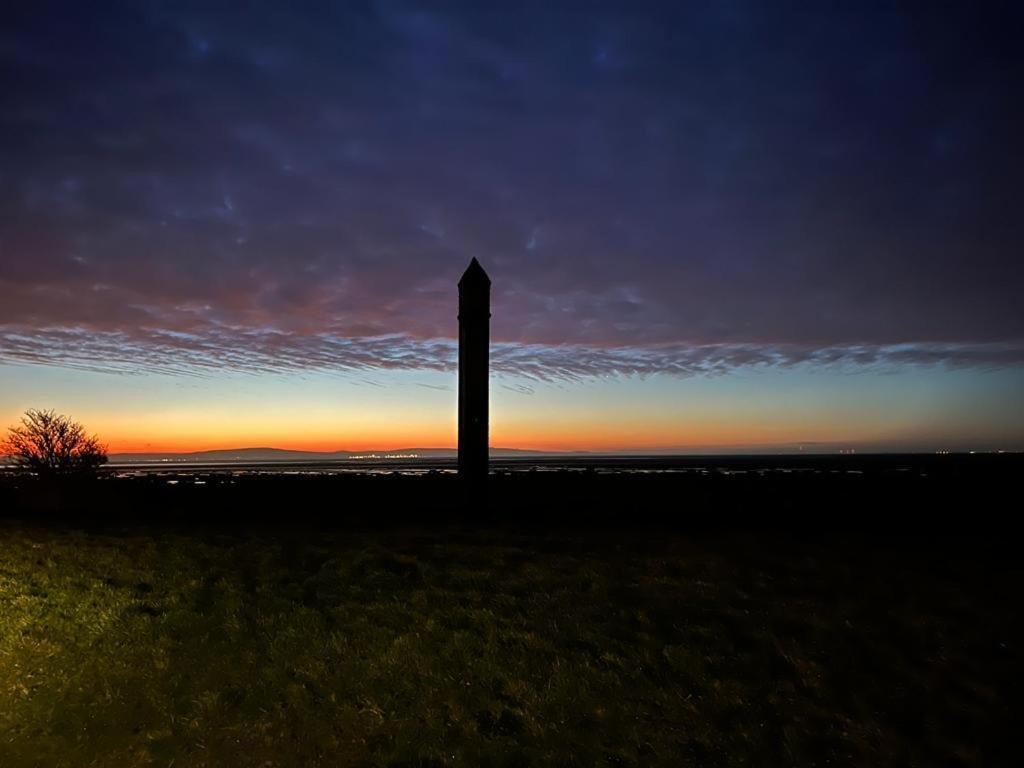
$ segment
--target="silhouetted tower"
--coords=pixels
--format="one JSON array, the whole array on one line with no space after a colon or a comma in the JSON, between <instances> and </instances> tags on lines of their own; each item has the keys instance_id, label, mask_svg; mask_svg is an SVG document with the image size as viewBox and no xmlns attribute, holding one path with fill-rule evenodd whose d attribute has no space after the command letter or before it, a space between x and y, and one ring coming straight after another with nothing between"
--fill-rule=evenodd
<instances>
[{"instance_id":1,"label":"silhouetted tower","mask_svg":"<svg viewBox=\"0 0 1024 768\"><path fill-rule=\"evenodd\" d=\"M490 278L474 257L459 282L459 342L458 465L460 476L476 480L486 478L488 471L488 455L489 385L488 378L489 356Z\"/></svg>"}]
</instances>

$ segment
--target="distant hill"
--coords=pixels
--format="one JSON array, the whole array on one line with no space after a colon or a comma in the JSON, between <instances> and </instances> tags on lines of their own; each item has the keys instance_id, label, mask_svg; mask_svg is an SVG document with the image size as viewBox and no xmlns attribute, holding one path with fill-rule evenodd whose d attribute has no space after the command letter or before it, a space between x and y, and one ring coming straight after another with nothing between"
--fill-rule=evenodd
<instances>
[{"instance_id":1,"label":"distant hill","mask_svg":"<svg viewBox=\"0 0 1024 768\"><path fill-rule=\"evenodd\" d=\"M156 462L179 463L283 462L337 461L356 460L391 460L407 458L457 458L457 450L453 448L407 448L365 451L352 451L342 450L325 452L292 450L267 447L220 449L183 453L165 452L137 453L116 453L108 455L111 464L151 463ZM520 456L573 455L585 455L587 452L549 452L509 448L491 447L490 456L505 458Z\"/></svg>"}]
</instances>

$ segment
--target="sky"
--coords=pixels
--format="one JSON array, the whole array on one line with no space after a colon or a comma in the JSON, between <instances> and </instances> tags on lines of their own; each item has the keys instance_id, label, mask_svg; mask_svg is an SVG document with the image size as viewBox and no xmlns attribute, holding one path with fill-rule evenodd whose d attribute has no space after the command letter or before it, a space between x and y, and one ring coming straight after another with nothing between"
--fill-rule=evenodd
<instances>
[{"instance_id":1,"label":"sky","mask_svg":"<svg viewBox=\"0 0 1024 768\"><path fill-rule=\"evenodd\" d=\"M472 257L492 276L492 445L553 450L1020 450L1024 448L1024 221L1020 211L1024 124L1024 12L1015 3L487 2L204 3L134 1L122 3L25 3L6 10L0 33L0 424L13 424L27 407L55 408L82 421L115 451L191 450L252 445L327 450L451 446L455 443L456 282Z\"/></svg>"}]
</instances>

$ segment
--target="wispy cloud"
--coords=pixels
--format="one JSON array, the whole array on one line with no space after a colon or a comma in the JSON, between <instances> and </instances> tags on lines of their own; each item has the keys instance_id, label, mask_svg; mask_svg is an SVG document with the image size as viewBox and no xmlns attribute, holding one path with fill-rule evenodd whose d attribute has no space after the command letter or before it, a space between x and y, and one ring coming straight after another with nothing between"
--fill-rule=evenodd
<instances>
[{"instance_id":1,"label":"wispy cloud","mask_svg":"<svg viewBox=\"0 0 1024 768\"><path fill-rule=\"evenodd\" d=\"M457 363L457 343L449 339L417 339L400 335L360 338L344 338L324 334L302 335L278 332L210 333L202 335L148 331L134 333L83 331L71 329L40 329L0 333L0 362L53 365L126 374L145 372L204 377L220 371L255 373L340 372L386 370L424 370L453 371ZM1024 364L1024 344L936 344L856 345L813 347L794 345L734 344L689 345L683 344L619 347L603 347L573 344L554 345L505 343L492 344L491 367L495 373L543 381L569 381L592 377L667 374L681 377L719 375L741 368L782 368L800 365L882 369L908 365L992 368ZM516 390L529 395L530 386L521 384ZM381 386L374 379L362 378L368 386Z\"/></svg>"}]
</instances>

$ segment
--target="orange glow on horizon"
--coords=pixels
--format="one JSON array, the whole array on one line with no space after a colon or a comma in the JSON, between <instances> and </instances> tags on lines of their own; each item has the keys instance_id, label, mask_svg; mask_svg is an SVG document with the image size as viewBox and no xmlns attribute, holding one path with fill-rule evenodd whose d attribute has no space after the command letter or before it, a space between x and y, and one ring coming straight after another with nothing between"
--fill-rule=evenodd
<instances>
[{"instance_id":1,"label":"orange glow on horizon","mask_svg":"<svg viewBox=\"0 0 1024 768\"><path fill-rule=\"evenodd\" d=\"M348 410L269 408L259 413L224 409L189 409L126 413L111 409L92 413L78 409L66 409L114 453L184 453L261 447L314 452L353 451L392 451L414 448L456 448L457 428L454 413L414 406L405 408L363 408ZM743 447L790 446L803 442L876 441L890 437L871 425L852 425L837 418L796 419L718 410L683 414L615 413L515 410L493 408L490 441L492 447L559 452L564 451L614 452L628 450L681 451L735 450ZM16 424L21 414L6 414L8 424Z\"/></svg>"},{"instance_id":2,"label":"orange glow on horizon","mask_svg":"<svg viewBox=\"0 0 1024 768\"><path fill-rule=\"evenodd\" d=\"M245 378L240 383L180 394L176 390L152 398L141 388L124 400L99 389L103 397L54 394L44 399L33 392L12 400L0 414L0 430L19 421L23 409L42 399L81 423L113 453L188 453L197 451L266 448L319 452L381 452L420 448L454 449L458 441L454 390L437 391L379 387L356 391L291 387L265 394ZM757 398L713 391L686 398L668 394L639 397L619 382L571 392L551 387L541 396L508 395L498 388L492 389L490 446L556 452L734 452L746 449L791 451L801 444L887 445L901 440L929 444L940 430L921 427L921 415L905 408L892 412L849 397L828 401L759 392Z\"/></svg>"},{"instance_id":3,"label":"orange glow on horizon","mask_svg":"<svg viewBox=\"0 0 1024 768\"><path fill-rule=\"evenodd\" d=\"M395 450L405 448L442 448L456 445L452 434L409 433L405 435L388 432L367 434L339 433L337 437L297 437L293 435L238 430L219 434L135 435L122 435L112 434L105 439L103 432L98 432L101 442L105 442L110 453L187 453L211 450L224 450L250 448L270 448L314 452Z\"/></svg>"},{"instance_id":4,"label":"orange glow on horizon","mask_svg":"<svg viewBox=\"0 0 1024 768\"><path fill-rule=\"evenodd\" d=\"M649 424L642 425L575 422L550 426L526 425L507 427L499 423L492 426L490 443L492 447L559 452L565 451L680 450L734 449L746 446L787 445L805 441L832 441L843 431L836 425L818 424L816 429L758 423L734 424L667 424L657 428ZM110 453L182 453L249 448L266 448L318 452L349 451L391 451L413 448L456 449L457 435L454 423L450 429L428 428L389 428L385 425L361 431L339 429L331 434L322 434L322 429L285 431L244 427L206 432L186 427L169 430L135 424L131 430L96 422L96 428L90 427L107 446Z\"/></svg>"}]
</instances>

